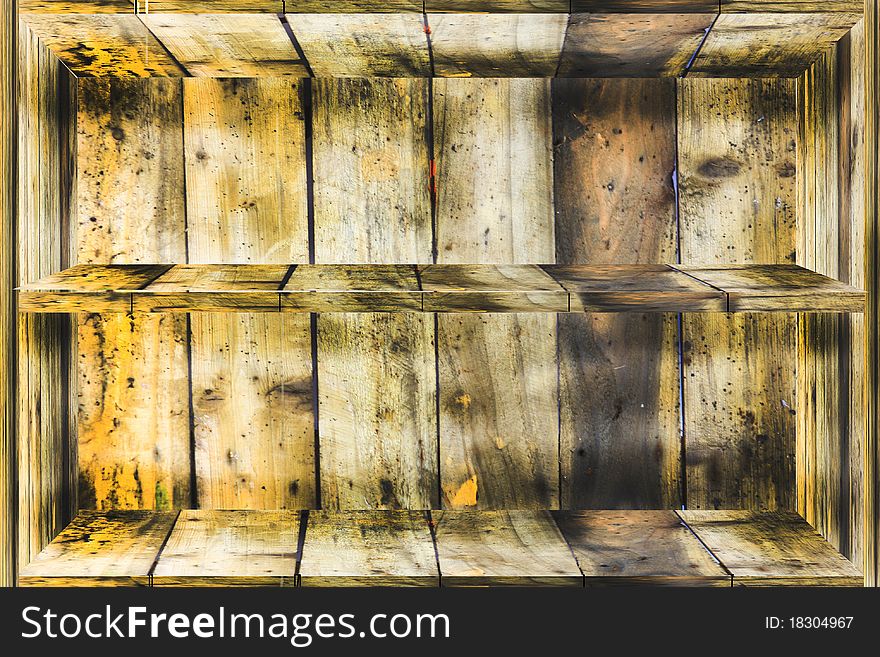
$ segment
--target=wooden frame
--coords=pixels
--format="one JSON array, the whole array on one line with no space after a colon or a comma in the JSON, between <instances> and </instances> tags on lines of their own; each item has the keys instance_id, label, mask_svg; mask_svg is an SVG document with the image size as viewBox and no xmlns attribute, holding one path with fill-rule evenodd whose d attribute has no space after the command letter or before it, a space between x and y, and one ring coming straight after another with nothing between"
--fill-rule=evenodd
<instances>
[{"instance_id":1,"label":"wooden frame","mask_svg":"<svg viewBox=\"0 0 880 657\"><path fill-rule=\"evenodd\" d=\"M880 494L876 482L880 466L880 442L877 435L880 419L878 388L880 384L880 338L877 327L880 320L880 266L878 262L878 207L880 203L878 188L878 160L880 156L880 119L875 102L880 86L880 24L880 13L876 0L866 0L864 35L866 58L865 76L866 142L864 169L866 173L864 238L866 246L865 287L868 292L865 320L866 341L865 422L862 471L864 487L860 504L864 507L864 533L852 535L847 544L852 548L852 540L860 540L866 583L879 585L880 553ZM15 371L13 366L0 380L4 421L0 438L0 460L3 464L0 492L7 522L0 530L0 544L3 554L0 582L8 585L14 581L15 563L23 564L65 525L74 508L69 500L43 501L41 526L30 530L13 526L18 521L15 458L25 449L34 448L16 440L15 417L19 401L13 382ZM4 184L0 191L0 212L4 213L0 241L3 246L3 290L0 299L0 312L5 320L0 338L0 361L8 370L15 361L16 316L11 292L14 282L14 264L19 256L13 228L15 188L14 154L4 148L15 140L5 138L15 132L15 125L4 124L0 152L0 163ZM14 48L17 19L15 3L7 3L7 9L0 19L0 35L6 55L2 72L3 99L9 109L14 102ZM55 331L62 338L69 339L70 326L62 320L47 318L44 324L27 327L25 331ZM805 81L811 93L817 93L830 84L820 63ZM57 253L52 256L53 262L44 264L37 278L57 272L70 262L69 254ZM52 485L61 486L70 480L72 468L69 456L53 476ZM757 3L722 3L722 12L752 11ZM834 335L839 328L818 324L808 329L808 336ZM831 509L831 518L819 523L826 535L834 533L835 516L840 510ZM64 408L69 402L58 398L43 400L47 407ZM811 263L811 269L834 276L835 272L826 270L830 262ZM61 366L71 356L60 354ZM815 513L806 510L813 502L805 501L805 513ZM812 11L808 3L803 3L803 11ZM59 444L48 448L70 449ZM3 116L13 116L12 112L3 111ZM16 559L16 545L22 546ZM791 6L799 3L777 3ZM825 210L817 209L818 217Z\"/></svg>"}]
</instances>

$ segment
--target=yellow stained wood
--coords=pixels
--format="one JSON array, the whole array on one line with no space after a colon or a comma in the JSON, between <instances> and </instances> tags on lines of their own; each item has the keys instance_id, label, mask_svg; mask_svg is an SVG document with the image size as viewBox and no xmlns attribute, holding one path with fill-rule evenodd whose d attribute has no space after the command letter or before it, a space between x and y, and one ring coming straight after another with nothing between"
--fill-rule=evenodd
<instances>
[{"instance_id":1,"label":"yellow stained wood","mask_svg":"<svg viewBox=\"0 0 880 657\"><path fill-rule=\"evenodd\" d=\"M137 0L139 4L139 14L151 13L196 13L200 14L241 13L255 13L259 12L280 13L283 7L282 0L147 0ZM309 2L312 0L292 0L296 2Z\"/></svg>"},{"instance_id":2,"label":"yellow stained wood","mask_svg":"<svg viewBox=\"0 0 880 657\"><path fill-rule=\"evenodd\" d=\"M480 265L445 264L420 267L420 277L425 296L424 311L453 312L475 311L482 312L567 312L569 308L569 295L561 285L536 265Z\"/></svg>"},{"instance_id":3,"label":"yellow stained wood","mask_svg":"<svg viewBox=\"0 0 880 657\"><path fill-rule=\"evenodd\" d=\"M704 544L733 576L733 585L758 586L862 586L862 576L857 568L840 554L797 514L789 512L764 513L740 510L736 511L680 511L676 512Z\"/></svg>"},{"instance_id":4,"label":"yellow stained wood","mask_svg":"<svg viewBox=\"0 0 880 657\"><path fill-rule=\"evenodd\" d=\"M422 0L382 0L378 2L374 0L288 0L285 4L285 12L290 13L400 13L412 12L421 13L423 8Z\"/></svg>"},{"instance_id":5,"label":"yellow stained wood","mask_svg":"<svg viewBox=\"0 0 880 657\"><path fill-rule=\"evenodd\" d=\"M721 0L721 13L756 12L837 12L862 13L864 9L864 0L725 0Z\"/></svg>"},{"instance_id":6,"label":"yellow stained wood","mask_svg":"<svg viewBox=\"0 0 880 657\"><path fill-rule=\"evenodd\" d=\"M688 76L767 77L797 77L827 49L847 33L860 18L860 13L750 13L746 14L724 13L718 18L689 71Z\"/></svg>"},{"instance_id":7,"label":"yellow stained wood","mask_svg":"<svg viewBox=\"0 0 880 657\"><path fill-rule=\"evenodd\" d=\"M572 512L554 512L554 518L585 576L586 586L648 585L730 587L732 579L673 511L586 511Z\"/></svg>"},{"instance_id":8,"label":"yellow stained wood","mask_svg":"<svg viewBox=\"0 0 880 657\"><path fill-rule=\"evenodd\" d=\"M185 510L181 512L155 566L152 579L153 586L294 586L300 521L299 513L292 511L256 511L252 510L206 511Z\"/></svg>"},{"instance_id":9,"label":"yellow stained wood","mask_svg":"<svg viewBox=\"0 0 880 657\"><path fill-rule=\"evenodd\" d=\"M287 14L287 20L315 76L324 77L364 76L369 77L429 77L431 73L429 49L422 16L414 13L393 14Z\"/></svg>"},{"instance_id":10,"label":"yellow stained wood","mask_svg":"<svg viewBox=\"0 0 880 657\"><path fill-rule=\"evenodd\" d=\"M570 549L548 511L519 511L513 510L480 512L447 510L433 513L436 541L442 586L583 586L583 578Z\"/></svg>"},{"instance_id":11,"label":"yellow stained wood","mask_svg":"<svg viewBox=\"0 0 880 657\"><path fill-rule=\"evenodd\" d=\"M681 75L714 18L715 13L621 14L576 13L571 15L558 72L561 77L675 77Z\"/></svg>"},{"instance_id":12,"label":"yellow stained wood","mask_svg":"<svg viewBox=\"0 0 880 657\"><path fill-rule=\"evenodd\" d=\"M479 315L444 314L437 317L440 396L440 469L443 507L453 508L559 508L558 423L555 360L555 318L551 315ZM437 165L437 262L441 264L500 264L554 262L550 92L549 80L434 80L434 130Z\"/></svg>"},{"instance_id":13,"label":"yellow stained wood","mask_svg":"<svg viewBox=\"0 0 880 657\"><path fill-rule=\"evenodd\" d=\"M744 313L735 315L684 315L682 329L684 364L684 424L689 509L733 508L772 509L793 507L795 428L797 405L795 373L796 317ZM681 237L681 260L696 264L790 264L795 260L796 148L798 137L794 82L783 80L725 80L685 79L679 85L679 157Z\"/></svg>"},{"instance_id":14,"label":"yellow stained wood","mask_svg":"<svg viewBox=\"0 0 880 657\"><path fill-rule=\"evenodd\" d=\"M83 511L38 555L20 571L19 586L147 586L150 582L150 571L177 518L177 512L124 511L120 512L107 512Z\"/></svg>"},{"instance_id":15,"label":"yellow stained wood","mask_svg":"<svg viewBox=\"0 0 880 657\"><path fill-rule=\"evenodd\" d=\"M566 13L551 14L428 14L435 75L442 77L553 77L559 62L568 21Z\"/></svg>"},{"instance_id":16,"label":"yellow stained wood","mask_svg":"<svg viewBox=\"0 0 880 657\"><path fill-rule=\"evenodd\" d=\"M422 298L417 271L415 265L298 265L284 288L281 300L282 310L324 312L373 312L422 311Z\"/></svg>"},{"instance_id":17,"label":"yellow stained wood","mask_svg":"<svg viewBox=\"0 0 880 657\"><path fill-rule=\"evenodd\" d=\"M186 15L147 14L140 17L143 22L190 75L223 78L238 77L279 76L308 77L308 71L298 54L278 17L270 14Z\"/></svg>"},{"instance_id":18,"label":"yellow stained wood","mask_svg":"<svg viewBox=\"0 0 880 657\"><path fill-rule=\"evenodd\" d=\"M569 11L569 0L426 0L425 7L428 12L485 12L492 13L496 12L537 13L550 13L554 12L565 13Z\"/></svg>"},{"instance_id":19,"label":"yellow stained wood","mask_svg":"<svg viewBox=\"0 0 880 657\"><path fill-rule=\"evenodd\" d=\"M184 92L189 262L263 263L251 277L254 266L217 269L241 269L234 284L245 283L264 290L258 298L267 310L277 311L289 261L308 260L308 217L306 183L306 144L301 82L278 78L239 80L186 80ZM190 319L196 481L200 508L308 508L316 503L311 341L308 316L195 314Z\"/></svg>"},{"instance_id":20,"label":"yellow stained wood","mask_svg":"<svg viewBox=\"0 0 880 657\"><path fill-rule=\"evenodd\" d=\"M343 512L311 511L308 516L308 523L300 570L302 586L395 586L438 586L439 572L427 512L408 511L375 511Z\"/></svg>"},{"instance_id":21,"label":"yellow stained wood","mask_svg":"<svg viewBox=\"0 0 880 657\"><path fill-rule=\"evenodd\" d=\"M182 77L186 72L168 55L159 42L134 14L119 15L99 14L92 15L74 14L28 14L24 19L29 27L40 36L42 44L48 48L78 77L148 78L153 77Z\"/></svg>"},{"instance_id":22,"label":"yellow stained wood","mask_svg":"<svg viewBox=\"0 0 880 657\"><path fill-rule=\"evenodd\" d=\"M73 14L77 13L88 14L102 14L107 13L111 14L122 13L129 14L133 12L135 0L81 0L77 1L59 0L18 0L18 9L20 14L39 13L50 13Z\"/></svg>"},{"instance_id":23,"label":"yellow stained wood","mask_svg":"<svg viewBox=\"0 0 880 657\"><path fill-rule=\"evenodd\" d=\"M718 0L571 0L571 11L575 13L580 12L613 13L629 12L638 13L717 13L719 6Z\"/></svg>"},{"instance_id":24,"label":"yellow stained wood","mask_svg":"<svg viewBox=\"0 0 880 657\"><path fill-rule=\"evenodd\" d=\"M558 316L560 411L561 508L670 508L681 504L677 319L675 315L593 313ZM556 211L556 260L561 265L655 264L675 261L676 225L671 174L675 166L675 127L674 82L670 80L569 80L553 82L554 168L554 199ZM572 311L584 304L573 294Z\"/></svg>"}]
</instances>

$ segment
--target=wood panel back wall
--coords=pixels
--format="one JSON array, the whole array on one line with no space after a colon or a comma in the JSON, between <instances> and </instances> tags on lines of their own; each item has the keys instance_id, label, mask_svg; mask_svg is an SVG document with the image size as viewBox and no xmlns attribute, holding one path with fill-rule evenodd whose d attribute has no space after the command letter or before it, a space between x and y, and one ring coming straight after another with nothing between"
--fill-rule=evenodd
<instances>
[{"instance_id":1,"label":"wood panel back wall","mask_svg":"<svg viewBox=\"0 0 880 657\"><path fill-rule=\"evenodd\" d=\"M273 316L258 314L79 315L76 387L79 502L83 508L673 508L792 508L794 504L795 393L792 366L795 318L604 314L551 316L506 314L370 315ZM794 260L797 118L795 83L785 80L293 79L77 79L75 197L69 238L79 263L183 262L466 263L788 262ZM677 205L673 178L678 169L682 201ZM758 369L743 368L744 353Z\"/></svg>"}]
</instances>

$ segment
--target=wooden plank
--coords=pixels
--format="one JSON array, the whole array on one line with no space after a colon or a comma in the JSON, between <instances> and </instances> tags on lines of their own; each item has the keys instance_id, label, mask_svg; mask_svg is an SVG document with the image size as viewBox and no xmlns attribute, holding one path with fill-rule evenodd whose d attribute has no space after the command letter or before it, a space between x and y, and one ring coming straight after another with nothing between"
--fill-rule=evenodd
<instances>
[{"instance_id":1,"label":"wooden plank","mask_svg":"<svg viewBox=\"0 0 880 657\"><path fill-rule=\"evenodd\" d=\"M83 508L170 508L190 504L189 411L186 318L178 315L138 316L83 314L78 319L79 498ZM184 262L186 256L185 233L182 115L180 81L168 80L80 79L78 89L77 159L78 186L76 256L80 263L110 264ZM142 211L131 214L132 206Z\"/></svg>"},{"instance_id":2,"label":"wooden plank","mask_svg":"<svg viewBox=\"0 0 880 657\"><path fill-rule=\"evenodd\" d=\"M548 511L493 511L479 512L446 510L433 513L442 586L583 586L583 577L570 549Z\"/></svg>"},{"instance_id":3,"label":"wooden plank","mask_svg":"<svg viewBox=\"0 0 880 657\"><path fill-rule=\"evenodd\" d=\"M860 13L764 13L732 14L726 13L718 18L689 71L689 76L760 77L797 77L826 50L846 34L860 18Z\"/></svg>"},{"instance_id":4,"label":"wooden plank","mask_svg":"<svg viewBox=\"0 0 880 657\"><path fill-rule=\"evenodd\" d=\"M78 265L20 287L19 312L59 312L62 308L67 312L131 312L131 294L122 290L140 288L147 285L167 270L168 266L158 265Z\"/></svg>"},{"instance_id":5,"label":"wooden plank","mask_svg":"<svg viewBox=\"0 0 880 657\"><path fill-rule=\"evenodd\" d=\"M294 511L261 511L249 510L203 511L184 510L180 514L155 566L152 579L153 586L293 586L295 579L300 519L299 513Z\"/></svg>"},{"instance_id":6,"label":"wooden plank","mask_svg":"<svg viewBox=\"0 0 880 657\"><path fill-rule=\"evenodd\" d=\"M571 13L578 13L583 12L598 13L717 13L719 6L718 0L571 0Z\"/></svg>"},{"instance_id":7,"label":"wooden plank","mask_svg":"<svg viewBox=\"0 0 880 657\"><path fill-rule=\"evenodd\" d=\"M561 507L565 509L594 508L670 508L682 504L678 393L679 387L677 316L616 314L559 315L557 328L560 398ZM675 199L671 176L675 166L675 92L672 80L558 80L553 81L554 193L556 212L556 260L560 265L632 263L653 264L676 260Z\"/></svg>"},{"instance_id":8,"label":"wooden plank","mask_svg":"<svg viewBox=\"0 0 880 657\"><path fill-rule=\"evenodd\" d=\"M334 314L319 316L317 326L321 491L322 506L328 509L437 508L437 430L433 324L427 318L413 314ZM431 203L427 183L429 160L427 144L428 86L423 80L315 80L313 90L314 131L315 261L319 263L426 263L431 261Z\"/></svg>"},{"instance_id":9,"label":"wooden plank","mask_svg":"<svg viewBox=\"0 0 880 657\"><path fill-rule=\"evenodd\" d=\"M511 12L516 13L567 13L569 9L569 0L425 0L425 8L426 12L443 12L462 13L466 12L497 13Z\"/></svg>"},{"instance_id":10,"label":"wooden plank","mask_svg":"<svg viewBox=\"0 0 880 657\"><path fill-rule=\"evenodd\" d=\"M732 575L734 585L757 586L862 586L862 576L852 563L842 556L799 516L790 512L763 513L740 510L736 511L678 511L677 513Z\"/></svg>"},{"instance_id":11,"label":"wooden plank","mask_svg":"<svg viewBox=\"0 0 880 657\"><path fill-rule=\"evenodd\" d=\"M678 14L581 14L571 14L557 75L564 77L676 77L681 75L701 42L715 15L706 13Z\"/></svg>"},{"instance_id":12,"label":"wooden plank","mask_svg":"<svg viewBox=\"0 0 880 657\"><path fill-rule=\"evenodd\" d=\"M864 312L865 293L844 283L796 265L735 265L716 267L690 267L678 265L678 269L703 282L722 290L729 296L729 312L764 311L805 312Z\"/></svg>"},{"instance_id":13,"label":"wooden plank","mask_svg":"<svg viewBox=\"0 0 880 657\"><path fill-rule=\"evenodd\" d=\"M135 15L110 15L106 14L84 15L29 14L25 19L29 27L40 36L42 43L47 47L78 77L146 78L151 77L182 77L186 72L170 57L159 42Z\"/></svg>"},{"instance_id":14,"label":"wooden plank","mask_svg":"<svg viewBox=\"0 0 880 657\"><path fill-rule=\"evenodd\" d=\"M591 511L569 512L554 512L554 518L584 574L587 586L649 585L654 586L731 586L731 578L673 511Z\"/></svg>"},{"instance_id":15,"label":"wooden plank","mask_svg":"<svg viewBox=\"0 0 880 657\"><path fill-rule=\"evenodd\" d=\"M862 13L864 9L864 0L834 0L830 2L826 0L721 0L721 13L772 12L793 12L797 13L810 12L817 12L821 13L830 12Z\"/></svg>"},{"instance_id":16,"label":"wooden plank","mask_svg":"<svg viewBox=\"0 0 880 657\"><path fill-rule=\"evenodd\" d=\"M20 571L19 586L147 586L150 582L150 571L177 518L177 512L122 511L101 512L83 511L30 563Z\"/></svg>"},{"instance_id":17,"label":"wooden plank","mask_svg":"<svg viewBox=\"0 0 880 657\"><path fill-rule=\"evenodd\" d=\"M330 77L362 76L367 77L429 77L431 73L429 49L422 16L414 13L398 14L288 14L287 19L315 77Z\"/></svg>"},{"instance_id":18,"label":"wooden plank","mask_svg":"<svg viewBox=\"0 0 880 657\"><path fill-rule=\"evenodd\" d=\"M283 3L279 0L149 0L148 10L150 14L165 13L194 13L201 14L234 13L257 13L261 12L274 13L280 13L283 9ZM139 13L146 14L146 0L138 0L141 8ZM295 2L310 2L314 0L295 0Z\"/></svg>"},{"instance_id":19,"label":"wooden plank","mask_svg":"<svg viewBox=\"0 0 880 657\"><path fill-rule=\"evenodd\" d=\"M285 3L285 10L288 14L293 13L404 13L410 12L421 13L423 9L423 0L292 0Z\"/></svg>"},{"instance_id":20,"label":"wooden plank","mask_svg":"<svg viewBox=\"0 0 880 657\"><path fill-rule=\"evenodd\" d=\"M290 268L287 262L308 260L307 161L303 94L309 91L300 81L278 78L241 80L186 80L184 93L189 262L197 263L225 262L233 265L208 269L218 274L203 283L217 290L218 277L236 288L241 284L261 292L232 293L217 300L219 310L232 298L238 301L240 310L280 310L280 292ZM208 313L191 316L192 405L194 414L195 468L199 507L264 509L309 508L316 503L313 376L309 317L256 314L229 316ZM154 284L161 289L164 278Z\"/></svg>"},{"instance_id":21,"label":"wooden plank","mask_svg":"<svg viewBox=\"0 0 880 657\"><path fill-rule=\"evenodd\" d=\"M412 265L298 265L294 271L283 291L282 298L282 310L294 310L318 312L375 312L422 311L422 296L416 267Z\"/></svg>"},{"instance_id":22,"label":"wooden plank","mask_svg":"<svg viewBox=\"0 0 880 657\"><path fill-rule=\"evenodd\" d=\"M234 77L280 76L309 77L308 69L300 58L277 16L266 14L225 15L147 14L139 18L190 75L196 76L229 78Z\"/></svg>"},{"instance_id":23,"label":"wooden plank","mask_svg":"<svg viewBox=\"0 0 880 657\"><path fill-rule=\"evenodd\" d=\"M440 400L441 495L445 508L557 508L559 479L557 391L555 368L555 318L551 315L483 315L444 314L437 317ZM548 80L447 79L434 81L434 129L437 170L436 230L438 264L503 264L553 262L553 222L550 87Z\"/></svg>"},{"instance_id":24,"label":"wooden plank","mask_svg":"<svg viewBox=\"0 0 880 657\"><path fill-rule=\"evenodd\" d=\"M629 310L643 312L656 312L689 310L722 312L726 310L726 297L723 292L684 274L667 265L545 265L543 269L571 294L571 312L621 312Z\"/></svg>"},{"instance_id":25,"label":"wooden plank","mask_svg":"<svg viewBox=\"0 0 880 657\"><path fill-rule=\"evenodd\" d=\"M408 511L375 511L343 512L309 511L308 525L301 561L300 573L302 586L341 587L364 586L439 586L439 572L427 512Z\"/></svg>"},{"instance_id":26,"label":"wooden plank","mask_svg":"<svg viewBox=\"0 0 880 657\"><path fill-rule=\"evenodd\" d=\"M134 0L75 0L71 1L65 0L18 0L19 14L42 13L77 14L131 14L134 9Z\"/></svg>"},{"instance_id":27,"label":"wooden plank","mask_svg":"<svg viewBox=\"0 0 880 657\"><path fill-rule=\"evenodd\" d=\"M475 311L482 312L569 312L569 295L555 280L536 265L475 265L445 264L420 267L420 277L425 294L424 311L449 312Z\"/></svg>"},{"instance_id":28,"label":"wooden plank","mask_svg":"<svg viewBox=\"0 0 880 657\"><path fill-rule=\"evenodd\" d=\"M427 14L435 75L442 77L553 77L558 66L568 21L566 13L551 14L452 14Z\"/></svg>"},{"instance_id":29,"label":"wooden plank","mask_svg":"<svg viewBox=\"0 0 880 657\"><path fill-rule=\"evenodd\" d=\"M795 236L797 118L795 111L796 86L788 80L725 80L685 79L679 86L679 147L681 260L701 264L791 264L796 257ZM739 315L684 315L682 329L684 364L684 421L689 509L724 508L784 509L793 507L796 404L795 360L796 318L747 313Z\"/></svg>"}]
</instances>

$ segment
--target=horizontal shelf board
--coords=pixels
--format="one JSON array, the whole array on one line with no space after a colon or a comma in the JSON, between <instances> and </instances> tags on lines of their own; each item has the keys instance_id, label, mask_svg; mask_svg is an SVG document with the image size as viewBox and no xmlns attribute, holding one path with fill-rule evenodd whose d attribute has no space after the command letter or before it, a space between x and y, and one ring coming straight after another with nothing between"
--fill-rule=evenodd
<instances>
[{"instance_id":1,"label":"horizontal shelf board","mask_svg":"<svg viewBox=\"0 0 880 657\"><path fill-rule=\"evenodd\" d=\"M788 512L763 513L748 511L678 511L683 520L733 576L733 585L760 586L811 586L863 586L863 576L853 564L840 554L797 514Z\"/></svg>"},{"instance_id":2,"label":"horizontal shelf board","mask_svg":"<svg viewBox=\"0 0 880 657\"><path fill-rule=\"evenodd\" d=\"M865 292L795 265L736 265L692 267L676 265L203 265L78 265L19 288L19 310L27 312L496 312L864 312Z\"/></svg>"},{"instance_id":3,"label":"horizontal shelf board","mask_svg":"<svg viewBox=\"0 0 880 657\"><path fill-rule=\"evenodd\" d=\"M110 512L84 511L20 573L22 586L104 586L108 585L197 586L554 586L657 585L728 586L733 585L862 585L860 572L796 514L735 511L308 511L196 511L172 512L124 511Z\"/></svg>"},{"instance_id":4,"label":"horizontal shelf board","mask_svg":"<svg viewBox=\"0 0 880 657\"><path fill-rule=\"evenodd\" d=\"M260 2L235 5L235 14L220 1L198 13L187 9L191 3L151 2L150 12L137 15L108 0L89 13L87 3L56 3L69 9L57 12L50 2L36 3L22 15L26 24L77 77L251 77L262 76L319 77L677 77L683 75L722 77L797 76L828 47L843 37L861 17L860 12L816 11L813 3L781 3L783 10L762 10L762 3L741 3L751 8L718 14L718 6L697 2L617 2L599 11L600 3L575 3L575 13L554 10L550 0L488 2L485 12L455 10L457 3L428 3L426 15L403 0L399 10L385 13L357 11L367 3L309 3L297 5L294 12L266 11ZM351 12L338 11L351 4Z\"/></svg>"}]
</instances>

